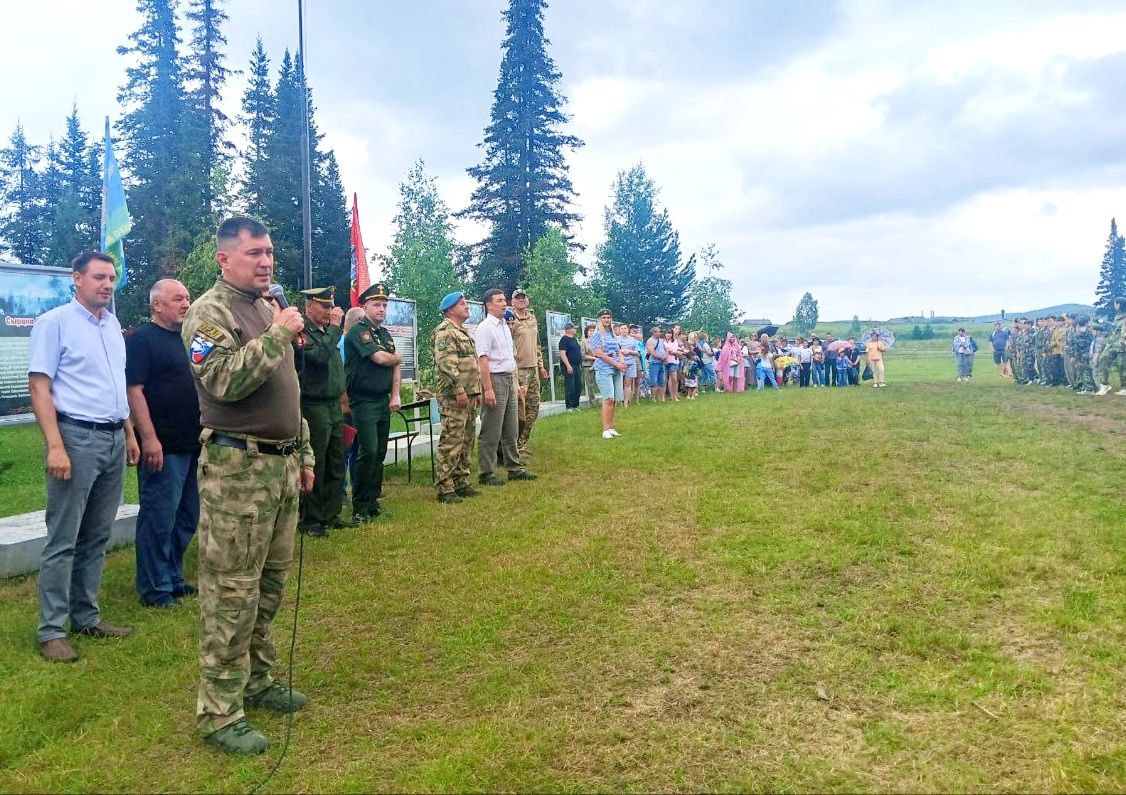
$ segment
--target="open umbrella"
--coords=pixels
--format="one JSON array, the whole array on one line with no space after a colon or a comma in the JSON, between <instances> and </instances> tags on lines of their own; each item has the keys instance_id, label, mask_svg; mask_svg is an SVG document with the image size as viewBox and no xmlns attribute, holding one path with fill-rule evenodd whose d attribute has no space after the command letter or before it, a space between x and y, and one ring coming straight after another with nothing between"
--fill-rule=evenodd
<instances>
[{"instance_id":1,"label":"open umbrella","mask_svg":"<svg viewBox=\"0 0 1126 795\"><path fill-rule=\"evenodd\" d=\"M777 333L780 327L776 325L767 325L760 328L755 334L756 338L760 338L762 334L767 334L768 337L774 337Z\"/></svg>"},{"instance_id":2,"label":"open umbrella","mask_svg":"<svg viewBox=\"0 0 1126 795\"><path fill-rule=\"evenodd\" d=\"M838 340L831 343L826 348L831 351L838 352L856 347L852 343L846 340Z\"/></svg>"},{"instance_id":3,"label":"open umbrella","mask_svg":"<svg viewBox=\"0 0 1126 795\"><path fill-rule=\"evenodd\" d=\"M785 355L776 358L774 362L775 368L788 367L798 364L798 359L792 356Z\"/></svg>"},{"instance_id":4,"label":"open umbrella","mask_svg":"<svg viewBox=\"0 0 1126 795\"><path fill-rule=\"evenodd\" d=\"M882 342L887 349L891 349L895 343L895 336L891 331L883 327L876 327L864 333L860 338L860 342L865 345L874 338Z\"/></svg>"}]
</instances>

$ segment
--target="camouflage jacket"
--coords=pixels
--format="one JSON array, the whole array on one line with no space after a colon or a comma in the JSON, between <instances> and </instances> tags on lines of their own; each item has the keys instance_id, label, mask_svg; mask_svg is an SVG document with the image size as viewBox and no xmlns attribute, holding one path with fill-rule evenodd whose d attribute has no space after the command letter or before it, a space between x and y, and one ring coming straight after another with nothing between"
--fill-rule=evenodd
<instances>
[{"instance_id":1,"label":"camouflage jacket","mask_svg":"<svg viewBox=\"0 0 1126 795\"><path fill-rule=\"evenodd\" d=\"M538 322L533 312L529 311L521 318L519 314L515 314L512 330L514 353L518 368L527 368L532 367L543 368L543 361L542 350L539 341Z\"/></svg>"},{"instance_id":2,"label":"camouflage jacket","mask_svg":"<svg viewBox=\"0 0 1126 795\"><path fill-rule=\"evenodd\" d=\"M436 375L435 391L439 396L456 398L462 394L473 395L481 394L482 389L475 346L473 341L465 329L447 318L440 323L435 330L433 340Z\"/></svg>"},{"instance_id":3,"label":"camouflage jacket","mask_svg":"<svg viewBox=\"0 0 1126 795\"><path fill-rule=\"evenodd\" d=\"M1089 329L1076 328L1072 330L1068 340L1068 354L1077 361L1083 362L1087 362L1090 356L1092 343L1094 338L1093 332Z\"/></svg>"},{"instance_id":4,"label":"camouflage jacket","mask_svg":"<svg viewBox=\"0 0 1126 795\"><path fill-rule=\"evenodd\" d=\"M303 466L312 466L313 454L309 443L308 428L300 413L300 391L294 363L293 335L288 329L272 323L273 313L260 295L239 289L221 279L190 306L180 334L189 351L190 366L199 399L202 426L228 434L278 442L298 440Z\"/></svg>"}]
</instances>

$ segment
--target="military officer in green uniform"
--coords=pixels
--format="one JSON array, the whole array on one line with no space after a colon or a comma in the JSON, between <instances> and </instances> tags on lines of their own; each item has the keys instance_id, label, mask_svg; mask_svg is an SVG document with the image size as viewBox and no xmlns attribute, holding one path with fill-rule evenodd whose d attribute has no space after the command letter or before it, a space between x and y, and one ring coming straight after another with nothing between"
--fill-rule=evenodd
<instances>
[{"instance_id":1,"label":"military officer in green uniform","mask_svg":"<svg viewBox=\"0 0 1126 795\"><path fill-rule=\"evenodd\" d=\"M359 524L368 521L384 513L378 501L382 496L383 471L390 428L390 414L400 408L401 357L390 334L382 325L386 317L388 294L386 285L377 282L358 296L366 314L346 333L344 348L347 391L353 419L356 427L358 451L353 489L353 516Z\"/></svg>"},{"instance_id":2,"label":"military officer in green uniform","mask_svg":"<svg viewBox=\"0 0 1126 795\"><path fill-rule=\"evenodd\" d=\"M200 678L196 710L199 729L206 742L226 752L240 755L266 751L268 739L246 721L244 705L285 713L302 709L307 697L272 680L270 673L277 654L270 634L293 558L300 492L308 493L314 485L314 460L300 406L300 390L294 363L293 340L305 327L297 308L271 308L262 297L274 271L274 250L267 228L251 218L232 218L221 223L216 234L221 277L189 309L181 330L200 404L202 429L198 474L201 509L198 530L200 629Z\"/></svg>"},{"instance_id":3,"label":"military officer in green uniform","mask_svg":"<svg viewBox=\"0 0 1126 795\"><path fill-rule=\"evenodd\" d=\"M436 371L436 391L441 417L441 432L436 457L437 501L457 503L480 492L470 485L470 458L475 433L476 411L480 403L482 387L474 342L462 325L469 318L469 307L462 292L452 292L444 297L438 307L445 317L434 331L434 359Z\"/></svg>"},{"instance_id":4,"label":"military officer in green uniform","mask_svg":"<svg viewBox=\"0 0 1126 795\"><path fill-rule=\"evenodd\" d=\"M304 328L294 339L295 359L301 390L301 411L309 427L310 440L316 461L314 489L305 500L300 529L309 535L324 536L328 529L353 526L354 520L344 520L340 515L343 499L344 455L344 422L340 399L345 389L344 367L337 347L342 335L343 310L335 305L335 287L303 289L305 307Z\"/></svg>"}]
</instances>

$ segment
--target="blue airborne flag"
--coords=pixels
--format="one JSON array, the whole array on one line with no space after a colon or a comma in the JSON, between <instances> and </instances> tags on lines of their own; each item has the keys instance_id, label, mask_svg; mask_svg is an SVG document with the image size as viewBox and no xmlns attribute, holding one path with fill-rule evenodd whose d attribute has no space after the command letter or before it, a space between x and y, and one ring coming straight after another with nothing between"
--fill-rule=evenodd
<instances>
[{"instance_id":1,"label":"blue airborne flag","mask_svg":"<svg viewBox=\"0 0 1126 795\"><path fill-rule=\"evenodd\" d=\"M107 115L105 123L101 227L101 251L110 255L115 262L116 286L123 287L127 281L123 242L132 227L126 203L126 198L117 162L112 149L109 119Z\"/></svg>"}]
</instances>

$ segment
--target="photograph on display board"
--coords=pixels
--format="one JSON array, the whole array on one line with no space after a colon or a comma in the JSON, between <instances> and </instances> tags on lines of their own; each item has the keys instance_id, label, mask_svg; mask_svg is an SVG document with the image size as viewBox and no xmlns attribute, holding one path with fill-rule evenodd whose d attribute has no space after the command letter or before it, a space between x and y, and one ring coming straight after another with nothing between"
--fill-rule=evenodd
<instances>
[{"instance_id":1,"label":"photograph on display board","mask_svg":"<svg viewBox=\"0 0 1126 795\"><path fill-rule=\"evenodd\" d=\"M0 264L0 415L26 414L31 412L28 378L29 349L31 330L36 318L51 309L70 302L73 296L73 285L70 269L64 269L17 265L7 266Z\"/></svg>"},{"instance_id":2,"label":"photograph on display board","mask_svg":"<svg viewBox=\"0 0 1126 795\"><path fill-rule=\"evenodd\" d=\"M470 314L468 318L463 325L468 334L472 337L477 326L484 320L486 313L483 302L467 301Z\"/></svg>"},{"instance_id":3,"label":"photograph on display board","mask_svg":"<svg viewBox=\"0 0 1126 795\"><path fill-rule=\"evenodd\" d=\"M416 334L416 302L412 299L390 298L387 305L387 313L383 326L391 335L402 358L400 368L403 380L414 380L417 371Z\"/></svg>"}]
</instances>

